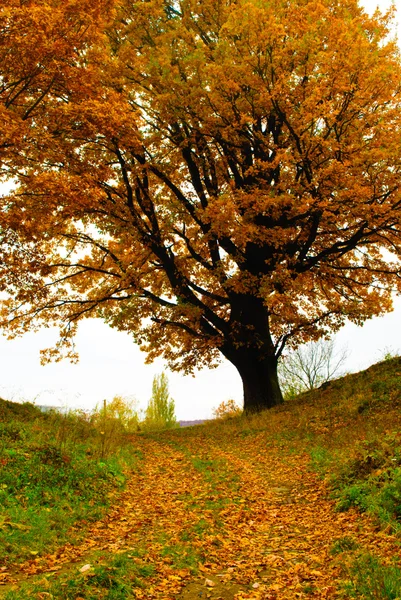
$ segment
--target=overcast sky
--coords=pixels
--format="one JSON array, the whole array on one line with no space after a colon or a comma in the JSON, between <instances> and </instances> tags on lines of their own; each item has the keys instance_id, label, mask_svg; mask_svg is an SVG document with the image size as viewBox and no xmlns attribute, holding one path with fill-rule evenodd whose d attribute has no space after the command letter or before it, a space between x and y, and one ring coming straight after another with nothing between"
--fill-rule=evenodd
<instances>
[{"instance_id":1,"label":"overcast sky","mask_svg":"<svg viewBox=\"0 0 401 600\"><path fill-rule=\"evenodd\" d=\"M72 366L67 360L60 363L41 366L39 360L40 349L51 345L57 338L56 330L46 329L36 334L32 333L13 341L0 337L0 394L4 399L17 400L25 399L40 404L73 407L92 408L100 401L119 395L136 398L140 407L145 408L150 396L153 376L162 372L164 366L161 360L151 365L144 365L145 356L135 345L129 335L111 329L98 320L87 320L81 324L77 339L77 346L80 356L80 363ZM210 418L213 410L221 401L232 398L240 403L242 396L242 384L235 368L228 363L224 363L216 369L200 371L195 377L185 377L180 374L167 372L169 378L171 394L175 401L177 418L186 420ZM401 298L395 300L395 310L385 316L368 321L362 328L349 324L335 337L338 348L347 346L349 355L345 368L349 371L358 371L381 359L388 351L395 353L401 350ZM386 0L375 1L366 0L362 3L371 11L377 6L384 10L390 3ZM395 4L400 14L401 0L397 0Z\"/></svg>"}]
</instances>

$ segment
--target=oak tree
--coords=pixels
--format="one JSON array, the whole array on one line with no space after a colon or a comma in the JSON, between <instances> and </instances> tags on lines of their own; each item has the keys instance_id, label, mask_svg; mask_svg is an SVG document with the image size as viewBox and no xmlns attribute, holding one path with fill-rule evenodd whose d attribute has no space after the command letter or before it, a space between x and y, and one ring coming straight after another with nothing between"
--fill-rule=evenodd
<instances>
[{"instance_id":1,"label":"oak tree","mask_svg":"<svg viewBox=\"0 0 401 600\"><path fill-rule=\"evenodd\" d=\"M190 372L225 356L238 369L244 384L244 409L253 412L282 402L276 363L286 344L294 347L339 329L347 319L357 323L391 309L391 292L400 290L399 261L401 250L400 56L395 42L389 37L393 13L367 15L355 0L3 0L0 10L0 174L15 186L1 198L0 250L3 297L2 324L15 334L43 325L61 324L60 345L44 354L47 359L62 351L74 358L73 336L79 320L86 317L102 318L114 328L131 332L151 360L162 355L171 368Z\"/></svg>"}]
</instances>

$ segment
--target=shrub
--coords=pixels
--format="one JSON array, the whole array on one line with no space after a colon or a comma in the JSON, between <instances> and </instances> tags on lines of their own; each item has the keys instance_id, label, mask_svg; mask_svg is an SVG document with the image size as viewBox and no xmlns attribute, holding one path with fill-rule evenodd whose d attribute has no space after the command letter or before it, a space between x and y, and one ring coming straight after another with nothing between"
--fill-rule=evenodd
<instances>
[{"instance_id":1,"label":"shrub","mask_svg":"<svg viewBox=\"0 0 401 600\"><path fill-rule=\"evenodd\" d=\"M105 400L101 406L97 406L91 418L91 422L98 434L97 447L97 451L101 458L103 458L115 452L122 444L127 434L138 431L139 427L139 417L135 401L124 398L120 396L115 396L112 401L108 403Z\"/></svg>"},{"instance_id":2,"label":"shrub","mask_svg":"<svg viewBox=\"0 0 401 600\"><path fill-rule=\"evenodd\" d=\"M221 402L219 406L213 410L213 414L216 419L224 419L222 420L233 418L241 415L243 410L237 405L233 399L229 399L229 400Z\"/></svg>"}]
</instances>

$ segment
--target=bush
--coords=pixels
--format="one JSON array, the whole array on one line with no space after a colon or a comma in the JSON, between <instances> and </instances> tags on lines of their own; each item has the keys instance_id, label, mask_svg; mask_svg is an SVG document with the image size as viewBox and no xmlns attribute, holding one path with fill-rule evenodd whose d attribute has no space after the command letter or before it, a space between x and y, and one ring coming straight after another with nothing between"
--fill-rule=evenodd
<instances>
[{"instance_id":1,"label":"bush","mask_svg":"<svg viewBox=\"0 0 401 600\"><path fill-rule=\"evenodd\" d=\"M135 401L124 398L120 396L115 396L112 401L108 403L104 402L101 406L97 406L91 418L91 423L94 427L98 435L96 449L99 456L103 458L117 451L119 447L123 444L127 434L137 432L139 428L139 417Z\"/></svg>"},{"instance_id":2,"label":"bush","mask_svg":"<svg viewBox=\"0 0 401 600\"><path fill-rule=\"evenodd\" d=\"M221 404L215 409L213 411L214 418L223 420L232 418L240 416L242 413L242 409L237 405L233 399L229 399L229 400L221 402Z\"/></svg>"}]
</instances>

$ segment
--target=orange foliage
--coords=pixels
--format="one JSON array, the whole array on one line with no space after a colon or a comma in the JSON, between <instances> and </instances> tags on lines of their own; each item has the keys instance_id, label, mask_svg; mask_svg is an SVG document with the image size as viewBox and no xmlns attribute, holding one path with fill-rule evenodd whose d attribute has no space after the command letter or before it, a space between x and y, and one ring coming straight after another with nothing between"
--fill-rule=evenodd
<instances>
[{"instance_id":1,"label":"orange foliage","mask_svg":"<svg viewBox=\"0 0 401 600\"><path fill-rule=\"evenodd\" d=\"M234 417L241 415L242 411L238 405L237 405L233 399L229 399L229 400L221 402L217 408L213 410L213 414L216 419L226 419Z\"/></svg>"},{"instance_id":2,"label":"orange foliage","mask_svg":"<svg viewBox=\"0 0 401 600\"><path fill-rule=\"evenodd\" d=\"M237 367L245 383L245 404L270 406L280 401L276 373L276 359L288 342L294 346L340 328L347 318L356 323L391 309L390 290L400 290L399 257L401 252L400 59L395 42L387 40L392 14L367 16L355 0L275 1L261 4L255 0L224 3L207 0L134 2L110 0L31 0L26 3L4 0L0 9L0 170L18 186L1 199L0 280L8 297L3 303L2 324L17 334L41 323L62 325L60 346L44 354L46 360L64 349L74 359L71 339L81 317L99 317L120 330L131 331L150 359L163 355L173 369L188 371L216 360L220 351ZM264 388L263 373L270 383Z\"/></svg>"}]
</instances>

